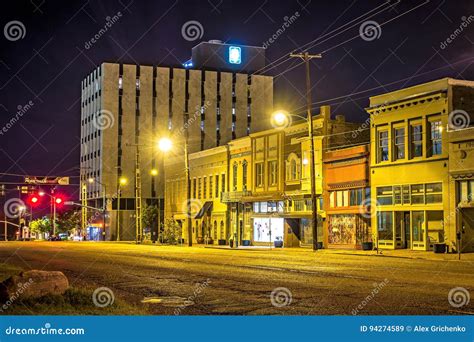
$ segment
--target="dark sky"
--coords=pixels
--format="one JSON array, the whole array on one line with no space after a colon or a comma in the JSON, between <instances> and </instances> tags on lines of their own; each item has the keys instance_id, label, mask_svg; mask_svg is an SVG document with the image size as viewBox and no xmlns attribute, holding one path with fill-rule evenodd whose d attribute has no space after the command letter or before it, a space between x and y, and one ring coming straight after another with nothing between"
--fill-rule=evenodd
<instances>
[{"instance_id":1,"label":"dark sky","mask_svg":"<svg viewBox=\"0 0 474 342\"><path fill-rule=\"evenodd\" d=\"M391 7L383 1L317 1L313 0L285 1L256 0L148 1L131 0L87 1L17 0L2 4L1 28L15 19L23 24L26 31L24 38L12 41L0 34L0 126L4 126L15 114L17 108L31 101L35 104L9 129L0 136L0 172L39 175L78 174L80 123L80 83L84 76L103 61L146 64L179 65L190 57L191 48L200 41L186 41L181 34L182 25L191 20L199 21L204 30L202 40L217 39L235 43L262 46L284 23L286 18L299 12L299 17L267 48L267 57L270 62L319 37L318 44L310 49L311 53L325 52L321 60L312 63L313 101L333 104L333 112L345 114L348 119L363 122L367 116L363 110L368 104L368 96L446 76L474 80L474 20L443 50L440 46L474 11L474 1L406 0ZM304 104L304 68L300 65L278 77L275 82L275 101L277 106L291 110L300 109ZM380 26L379 38L367 42L359 36L359 27L366 20L375 20ZM88 50L84 45L106 24L106 18L120 11L123 16ZM290 60L269 71L268 75L278 75L292 66L296 61ZM360 92L372 88L378 88L367 92Z\"/></svg>"}]
</instances>

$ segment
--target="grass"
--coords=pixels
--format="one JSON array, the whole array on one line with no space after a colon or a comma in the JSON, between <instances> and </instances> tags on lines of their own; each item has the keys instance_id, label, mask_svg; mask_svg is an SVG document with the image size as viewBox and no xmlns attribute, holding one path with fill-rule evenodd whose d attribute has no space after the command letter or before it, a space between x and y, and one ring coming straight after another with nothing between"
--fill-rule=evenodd
<instances>
[{"instance_id":1,"label":"grass","mask_svg":"<svg viewBox=\"0 0 474 342\"><path fill-rule=\"evenodd\" d=\"M63 295L51 294L36 298L20 298L16 300L10 305L6 307L2 307L4 303L0 303L0 315L137 315L146 314L143 308L136 307L116 297L114 303L103 308L95 306L92 299L94 288L78 288L70 287ZM6 264L0 264L0 281L3 281L9 277L20 272L22 269Z\"/></svg>"}]
</instances>

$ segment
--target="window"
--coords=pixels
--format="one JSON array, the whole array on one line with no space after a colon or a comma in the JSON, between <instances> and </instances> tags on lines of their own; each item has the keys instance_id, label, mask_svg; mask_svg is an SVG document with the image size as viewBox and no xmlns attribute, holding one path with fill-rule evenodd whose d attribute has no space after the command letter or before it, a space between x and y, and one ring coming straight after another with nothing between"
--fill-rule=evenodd
<instances>
[{"instance_id":1,"label":"window","mask_svg":"<svg viewBox=\"0 0 474 342\"><path fill-rule=\"evenodd\" d=\"M402 188L402 196L403 204L410 204L410 186L408 185L403 185Z\"/></svg>"},{"instance_id":2,"label":"window","mask_svg":"<svg viewBox=\"0 0 474 342\"><path fill-rule=\"evenodd\" d=\"M391 210L386 212L377 212L377 222L378 236L379 240L393 240L393 221L392 214Z\"/></svg>"},{"instance_id":3,"label":"window","mask_svg":"<svg viewBox=\"0 0 474 342\"><path fill-rule=\"evenodd\" d=\"M380 205L392 205L393 203L393 190L392 186L389 186L385 187L377 187L376 193L377 197L377 203Z\"/></svg>"},{"instance_id":4,"label":"window","mask_svg":"<svg viewBox=\"0 0 474 342\"><path fill-rule=\"evenodd\" d=\"M388 142L388 131L386 130L384 131L380 131L378 134L378 161L380 162L384 161L388 161L389 157Z\"/></svg>"},{"instance_id":5,"label":"window","mask_svg":"<svg viewBox=\"0 0 474 342\"><path fill-rule=\"evenodd\" d=\"M417 184L415 185L411 185L411 203L414 204L423 204L424 202L424 184Z\"/></svg>"},{"instance_id":6,"label":"window","mask_svg":"<svg viewBox=\"0 0 474 342\"><path fill-rule=\"evenodd\" d=\"M256 163L255 182L256 187L263 187L263 167L264 167L263 163L259 162L261 163Z\"/></svg>"},{"instance_id":7,"label":"window","mask_svg":"<svg viewBox=\"0 0 474 342\"><path fill-rule=\"evenodd\" d=\"M233 172L232 177L233 175L233 191L237 191L238 172L238 166L237 162L234 162L233 167Z\"/></svg>"},{"instance_id":8,"label":"window","mask_svg":"<svg viewBox=\"0 0 474 342\"><path fill-rule=\"evenodd\" d=\"M212 198L213 196L213 176L211 176L213 175L209 176L209 198Z\"/></svg>"},{"instance_id":9,"label":"window","mask_svg":"<svg viewBox=\"0 0 474 342\"><path fill-rule=\"evenodd\" d=\"M286 180L291 182L292 181L299 181L300 165L300 160L296 154L295 153L291 153L288 157L287 161L286 162Z\"/></svg>"},{"instance_id":10,"label":"window","mask_svg":"<svg viewBox=\"0 0 474 342\"><path fill-rule=\"evenodd\" d=\"M360 189L356 189L350 190L349 202L350 206L358 206L362 204L363 200L363 190L362 188Z\"/></svg>"},{"instance_id":11,"label":"window","mask_svg":"<svg viewBox=\"0 0 474 342\"><path fill-rule=\"evenodd\" d=\"M198 178L198 196L197 198L201 199L202 197L202 189L201 178Z\"/></svg>"},{"instance_id":12,"label":"window","mask_svg":"<svg viewBox=\"0 0 474 342\"><path fill-rule=\"evenodd\" d=\"M345 191L336 191L336 204L335 202L336 207L345 207L349 205L349 191L347 190Z\"/></svg>"},{"instance_id":13,"label":"window","mask_svg":"<svg viewBox=\"0 0 474 342\"><path fill-rule=\"evenodd\" d=\"M123 85L123 80L121 76L120 76L118 81L118 85L119 89L122 89Z\"/></svg>"},{"instance_id":14,"label":"window","mask_svg":"<svg viewBox=\"0 0 474 342\"><path fill-rule=\"evenodd\" d=\"M394 157L395 155L395 160L404 159L405 157L405 129L403 128L395 128L394 133L395 139L394 137L395 146Z\"/></svg>"},{"instance_id":15,"label":"window","mask_svg":"<svg viewBox=\"0 0 474 342\"><path fill-rule=\"evenodd\" d=\"M221 177L221 192L225 192L226 188L225 185L226 183L225 178L225 174L222 174Z\"/></svg>"},{"instance_id":16,"label":"window","mask_svg":"<svg viewBox=\"0 0 474 342\"><path fill-rule=\"evenodd\" d=\"M458 189L459 197L458 201L461 202L473 202L474 184L474 180L468 180L464 181L459 181L458 184Z\"/></svg>"},{"instance_id":17,"label":"window","mask_svg":"<svg viewBox=\"0 0 474 342\"><path fill-rule=\"evenodd\" d=\"M330 207L333 208L335 207L335 192L330 192L329 199L330 203Z\"/></svg>"},{"instance_id":18,"label":"window","mask_svg":"<svg viewBox=\"0 0 474 342\"><path fill-rule=\"evenodd\" d=\"M425 185L426 198L426 202L427 204L434 203L441 203L442 201L442 183L430 183Z\"/></svg>"},{"instance_id":19,"label":"window","mask_svg":"<svg viewBox=\"0 0 474 342\"><path fill-rule=\"evenodd\" d=\"M395 186L393 187L394 199L394 204L402 204L401 186Z\"/></svg>"},{"instance_id":20,"label":"window","mask_svg":"<svg viewBox=\"0 0 474 342\"><path fill-rule=\"evenodd\" d=\"M248 177L247 172L248 168L248 164L246 160L244 160L242 166L242 190L245 191L247 190L247 181Z\"/></svg>"},{"instance_id":21,"label":"window","mask_svg":"<svg viewBox=\"0 0 474 342\"><path fill-rule=\"evenodd\" d=\"M294 159L290 161L290 179L292 180L296 180L297 178L297 166L296 159L295 161Z\"/></svg>"},{"instance_id":22,"label":"window","mask_svg":"<svg viewBox=\"0 0 474 342\"><path fill-rule=\"evenodd\" d=\"M440 155L442 152L442 129L441 122L439 119L438 121L434 121L430 122L431 130L431 155Z\"/></svg>"},{"instance_id":23,"label":"window","mask_svg":"<svg viewBox=\"0 0 474 342\"><path fill-rule=\"evenodd\" d=\"M196 183L197 181L195 177L193 180L193 198L198 198L196 197L197 191L197 185Z\"/></svg>"},{"instance_id":24,"label":"window","mask_svg":"<svg viewBox=\"0 0 474 342\"><path fill-rule=\"evenodd\" d=\"M203 177L203 198L206 198L207 196L207 177Z\"/></svg>"},{"instance_id":25,"label":"window","mask_svg":"<svg viewBox=\"0 0 474 342\"><path fill-rule=\"evenodd\" d=\"M270 185L274 186L277 185L278 180L278 176L277 161L275 160L269 162L270 183Z\"/></svg>"},{"instance_id":26,"label":"window","mask_svg":"<svg viewBox=\"0 0 474 342\"><path fill-rule=\"evenodd\" d=\"M421 157L423 152L422 143L423 140L422 135L422 125L420 124L416 124L411 126L411 157L413 158L417 157Z\"/></svg>"},{"instance_id":27,"label":"window","mask_svg":"<svg viewBox=\"0 0 474 342\"><path fill-rule=\"evenodd\" d=\"M217 175L215 175L215 197L218 198L219 196L219 176Z\"/></svg>"}]
</instances>

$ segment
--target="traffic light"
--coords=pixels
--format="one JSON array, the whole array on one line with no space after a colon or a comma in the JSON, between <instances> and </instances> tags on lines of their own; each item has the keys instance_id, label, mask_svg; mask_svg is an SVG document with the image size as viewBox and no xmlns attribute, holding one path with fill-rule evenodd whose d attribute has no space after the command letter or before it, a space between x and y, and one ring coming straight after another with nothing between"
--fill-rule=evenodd
<instances>
[{"instance_id":1,"label":"traffic light","mask_svg":"<svg viewBox=\"0 0 474 342\"><path fill-rule=\"evenodd\" d=\"M40 197L38 195L34 194L33 194L29 196L27 202L32 206L37 206L40 202Z\"/></svg>"},{"instance_id":2,"label":"traffic light","mask_svg":"<svg viewBox=\"0 0 474 342\"><path fill-rule=\"evenodd\" d=\"M56 196L54 199L56 206L62 206L64 202L64 200L62 196Z\"/></svg>"}]
</instances>

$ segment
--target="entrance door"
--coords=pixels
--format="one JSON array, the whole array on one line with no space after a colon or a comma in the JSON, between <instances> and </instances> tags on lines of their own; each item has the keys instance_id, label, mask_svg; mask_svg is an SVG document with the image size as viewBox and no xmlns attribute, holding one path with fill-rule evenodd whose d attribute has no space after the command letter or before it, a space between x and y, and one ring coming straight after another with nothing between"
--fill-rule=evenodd
<instances>
[{"instance_id":1,"label":"entrance door","mask_svg":"<svg viewBox=\"0 0 474 342\"><path fill-rule=\"evenodd\" d=\"M412 249L417 250L426 250L426 233L425 224L424 211L413 211L412 214Z\"/></svg>"},{"instance_id":2,"label":"entrance door","mask_svg":"<svg viewBox=\"0 0 474 342\"><path fill-rule=\"evenodd\" d=\"M404 247L402 248L412 248L411 244L411 240L410 221L410 212L404 212L403 215L403 220L404 240Z\"/></svg>"},{"instance_id":3,"label":"entrance door","mask_svg":"<svg viewBox=\"0 0 474 342\"><path fill-rule=\"evenodd\" d=\"M411 248L411 243L410 220L410 211L396 211L395 214L395 230L396 244L396 248L403 248L401 249Z\"/></svg>"}]
</instances>

